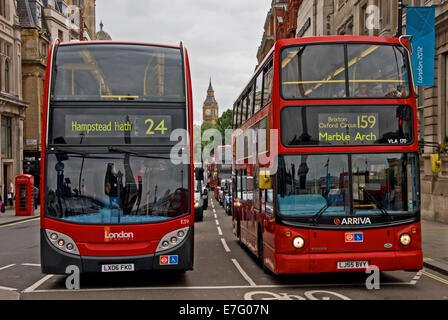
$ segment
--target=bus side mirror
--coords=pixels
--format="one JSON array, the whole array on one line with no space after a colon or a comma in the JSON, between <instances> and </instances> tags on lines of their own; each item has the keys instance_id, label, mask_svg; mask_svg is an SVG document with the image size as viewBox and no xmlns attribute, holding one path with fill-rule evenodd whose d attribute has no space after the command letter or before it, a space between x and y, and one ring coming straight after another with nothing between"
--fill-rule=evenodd
<instances>
[{"instance_id":1,"label":"bus side mirror","mask_svg":"<svg viewBox=\"0 0 448 320\"><path fill-rule=\"evenodd\" d=\"M441 171L441 161L439 159L439 154L431 154L430 156L431 164L431 168L433 173L440 173Z\"/></svg>"},{"instance_id":2,"label":"bus side mirror","mask_svg":"<svg viewBox=\"0 0 448 320\"><path fill-rule=\"evenodd\" d=\"M263 190L266 189L272 189L272 182L270 172L267 170L260 170L259 179L259 189Z\"/></svg>"}]
</instances>

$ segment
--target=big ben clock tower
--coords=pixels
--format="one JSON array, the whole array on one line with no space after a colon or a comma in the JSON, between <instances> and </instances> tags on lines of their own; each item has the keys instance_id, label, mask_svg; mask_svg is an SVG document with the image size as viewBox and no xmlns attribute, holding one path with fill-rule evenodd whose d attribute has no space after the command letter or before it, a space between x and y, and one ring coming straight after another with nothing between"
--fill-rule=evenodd
<instances>
[{"instance_id":1,"label":"big ben clock tower","mask_svg":"<svg viewBox=\"0 0 448 320\"><path fill-rule=\"evenodd\" d=\"M209 87L207 91L207 96L205 102L204 100L203 109L203 122L206 123L210 123L215 124L219 114L219 107L214 95L214 91L212 85L211 80L210 78L210 82Z\"/></svg>"}]
</instances>

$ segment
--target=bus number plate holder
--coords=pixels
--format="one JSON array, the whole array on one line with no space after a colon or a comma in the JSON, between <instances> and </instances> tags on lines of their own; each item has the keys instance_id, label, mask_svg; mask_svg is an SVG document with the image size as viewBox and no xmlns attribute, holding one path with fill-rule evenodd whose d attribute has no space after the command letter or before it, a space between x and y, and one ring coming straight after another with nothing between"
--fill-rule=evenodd
<instances>
[{"instance_id":1,"label":"bus number plate holder","mask_svg":"<svg viewBox=\"0 0 448 320\"><path fill-rule=\"evenodd\" d=\"M135 265L131 263L129 264L105 264L100 267L102 268L101 271L104 272L126 272L133 271L135 270L134 266Z\"/></svg>"},{"instance_id":2,"label":"bus number plate holder","mask_svg":"<svg viewBox=\"0 0 448 320\"><path fill-rule=\"evenodd\" d=\"M363 269L368 268L369 265L368 261L340 261L338 262L337 263L337 267L339 270L344 269Z\"/></svg>"}]
</instances>

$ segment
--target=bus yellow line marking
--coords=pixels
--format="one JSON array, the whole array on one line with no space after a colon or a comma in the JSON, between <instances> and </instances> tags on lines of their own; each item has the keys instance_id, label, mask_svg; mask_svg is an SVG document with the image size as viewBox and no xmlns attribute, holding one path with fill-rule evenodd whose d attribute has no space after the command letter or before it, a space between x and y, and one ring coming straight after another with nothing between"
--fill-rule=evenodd
<instances>
[{"instance_id":1,"label":"bus yellow line marking","mask_svg":"<svg viewBox=\"0 0 448 320\"><path fill-rule=\"evenodd\" d=\"M444 279L433 274L426 271L423 271L423 274L426 276L431 278L435 280L443 283L447 285L448 285L448 280Z\"/></svg>"}]
</instances>

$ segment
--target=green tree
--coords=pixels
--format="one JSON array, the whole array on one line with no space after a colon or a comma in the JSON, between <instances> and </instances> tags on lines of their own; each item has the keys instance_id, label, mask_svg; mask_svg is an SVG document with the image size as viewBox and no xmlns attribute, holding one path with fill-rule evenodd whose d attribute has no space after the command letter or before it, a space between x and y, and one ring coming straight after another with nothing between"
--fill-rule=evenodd
<instances>
[{"instance_id":1,"label":"green tree","mask_svg":"<svg viewBox=\"0 0 448 320\"><path fill-rule=\"evenodd\" d=\"M226 138L226 130L232 129L232 125L233 113L232 109L228 109L217 119L216 123L215 128L220 131L222 138L222 145L226 145L226 141L230 141L230 136Z\"/></svg>"}]
</instances>

